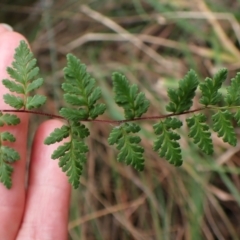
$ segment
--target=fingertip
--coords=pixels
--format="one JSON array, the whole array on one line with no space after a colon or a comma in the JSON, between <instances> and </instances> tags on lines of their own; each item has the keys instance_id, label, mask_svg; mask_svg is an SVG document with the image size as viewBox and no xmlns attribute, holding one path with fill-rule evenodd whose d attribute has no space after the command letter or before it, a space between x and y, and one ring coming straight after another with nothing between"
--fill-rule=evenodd
<instances>
[{"instance_id":1,"label":"fingertip","mask_svg":"<svg viewBox=\"0 0 240 240\"><path fill-rule=\"evenodd\" d=\"M4 31L3 28L0 28L2 31L0 35L0 46L1 50L8 50L3 52L9 52L10 50L14 52L15 48L19 45L20 41L24 40L25 41L28 43L27 39L24 36L17 32L11 31Z\"/></svg>"},{"instance_id":2,"label":"fingertip","mask_svg":"<svg viewBox=\"0 0 240 240\"><path fill-rule=\"evenodd\" d=\"M9 25L5 23L0 23L0 34L4 32L11 31L13 31L13 28Z\"/></svg>"}]
</instances>

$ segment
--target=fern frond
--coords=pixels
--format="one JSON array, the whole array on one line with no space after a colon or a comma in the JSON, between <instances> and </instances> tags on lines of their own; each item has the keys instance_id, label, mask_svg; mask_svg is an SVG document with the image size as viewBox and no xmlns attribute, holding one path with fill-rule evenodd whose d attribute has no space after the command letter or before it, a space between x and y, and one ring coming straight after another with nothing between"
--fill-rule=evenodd
<instances>
[{"instance_id":1,"label":"fern frond","mask_svg":"<svg viewBox=\"0 0 240 240\"><path fill-rule=\"evenodd\" d=\"M195 92L197 88L199 83L198 78L195 72L196 71L190 70L184 77L183 79L179 81L179 85L178 89L169 89L168 91L168 95L170 99L170 103L166 106L166 110L170 112L176 113L180 113L188 110L191 108L193 101L192 101L195 95Z\"/></svg>"},{"instance_id":2,"label":"fern frond","mask_svg":"<svg viewBox=\"0 0 240 240\"><path fill-rule=\"evenodd\" d=\"M86 66L80 62L81 61L74 56L75 55L69 54L67 56L67 66L64 70L65 83L62 84L62 88L65 92L64 97L65 101L71 105L79 107L73 111L78 112L73 116L72 108L64 108L64 110L61 110L60 113L62 116L72 121L77 121L76 117L79 117L78 120L87 119L89 118L94 119L100 115L103 114L106 109L105 104L96 104L97 100L99 100L101 96L101 91L99 87L95 87L95 81L86 70Z\"/></svg>"},{"instance_id":3,"label":"fern frond","mask_svg":"<svg viewBox=\"0 0 240 240\"><path fill-rule=\"evenodd\" d=\"M5 103L18 110L21 109L30 109L39 107L43 105L46 101L46 97L40 95L28 96L28 92L29 93L35 90L40 87L43 83L43 78L36 78L37 74L38 76L39 69L36 65L36 59L34 59L33 55L25 41L21 41L19 46L15 50L14 60L11 67L7 67L7 71L11 79L3 79L2 81L4 86L12 92L21 95L17 95L7 93L3 97ZM0 181L8 188L10 188L12 184L11 179L11 175L13 168L10 164L16 161L20 158L18 152L11 148L2 145L4 141L14 142L16 137L8 132L2 132L0 135ZM9 125L16 125L20 123L20 119L16 115L12 114L4 114L0 111L0 126Z\"/></svg>"},{"instance_id":4,"label":"fern frond","mask_svg":"<svg viewBox=\"0 0 240 240\"><path fill-rule=\"evenodd\" d=\"M200 99L200 103L206 106L211 105L215 105L220 102L222 96L219 92L218 90L221 88L222 84L226 79L227 75L227 69L223 68L224 69L221 69L216 73L212 79L210 78L206 78L204 82L200 84L200 88L202 95Z\"/></svg>"},{"instance_id":5,"label":"fern frond","mask_svg":"<svg viewBox=\"0 0 240 240\"><path fill-rule=\"evenodd\" d=\"M14 150L15 149L3 145L3 142L6 141L11 142L15 142L16 140L15 136L9 132L0 132L0 182L2 182L8 189L11 188L12 184L11 175L13 171L13 167L10 164L20 159L18 152ZM15 115L11 114L4 114L0 112L0 125L1 127L5 125L16 125L20 123L20 119Z\"/></svg>"},{"instance_id":6,"label":"fern frond","mask_svg":"<svg viewBox=\"0 0 240 240\"><path fill-rule=\"evenodd\" d=\"M213 145L211 137L211 133L210 133L208 125L205 123L207 118L206 117L204 114L200 113L200 114L193 115L193 116L186 119L187 124L190 129L189 137L193 138L195 144L197 144L201 150L207 154L212 154L213 152Z\"/></svg>"},{"instance_id":7,"label":"fern frond","mask_svg":"<svg viewBox=\"0 0 240 240\"><path fill-rule=\"evenodd\" d=\"M236 146L237 142L236 134L233 127L231 122L232 114L227 110L223 111L219 111L212 116L213 126L213 130L218 133L218 137L222 137L224 142L228 142L230 145L235 146Z\"/></svg>"},{"instance_id":8,"label":"fern frond","mask_svg":"<svg viewBox=\"0 0 240 240\"><path fill-rule=\"evenodd\" d=\"M24 100L27 98L27 94L35 90L40 87L43 83L43 79L39 78L35 79L39 73L39 69L36 65L36 60L33 55L25 41L21 41L19 47L17 47L15 51L14 60L11 67L7 67L7 71L9 75L13 80L7 79L3 79L3 85L7 88L12 92L15 92L22 95L20 96L16 96L12 94L5 94L4 99L5 103L16 109L20 109L23 108L28 109L37 108L41 106L45 103L46 99L44 96L37 95L32 97L28 97L27 101Z\"/></svg>"},{"instance_id":9,"label":"fern frond","mask_svg":"<svg viewBox=\"0 0 240 240\"><path fill-rule=\"evenodd\" d=\"M130 133L136 133L140 131L140 127L136 124L132 123L125 123L112 129L108 139L109 144L112 145L116 144L117 145L117 149L120 151L118 155L117 160L120 162L124 162L128 165L132 165L136 170L142 171L144 168L144 161L143 154L144 150L142 146L139 145L141 138L138 136L131 135Z\"/></svg>"},{"instance_id":10,"label":"fern frond","mask_svg":"<svg viewBox=\"0 0 240 240\"><path fill-rule=\"evenodd\" d=\"M64 100L72 107L64 107L59 112L61 116L68 120L69 126L64 126L60 129L56 129L51 133L49 137L45 139L45 144L50 144L61 141L64 138L69 137L70 141L65 143L57 148L52 154L52 158L55 159L59 158L59 165L69 178L69 181L76 189L79 185L79 178L82 173L83 165L86 161L86 152L88 152L88 148L84 141L84 140L89 134L89 130L82 124L78 121L85 120L94 119L100 115L103 114L106 109L106 105L101 103L97 103L101 96L101 91L99 87L95 87L95 81L86 70L86 66L79 61L73 54L67 54L67 67L64 68L64 74L65 82L61 85L64 92Z\"/></svg>"},{"instance_id":11,"label":"fern frond","mask_svg":"<svg viewBox=\"0 0 240 240\"><path fill-rule=\"evenodd\" d=\"M124 75L121 74L116 72L117 73L113 73L112 77L113 85L113 91L115 92L115 96L114 100L119 106L123 107L126 119L132 119L140 117L147 111L150 103L149 102L146 98L144 93L140 92L138 92L138 86L135 84L130 85L129 81L127 79Z\"/></svg>"},{"instance_id":12,"label":"fern frond","mask_svg":"<svg viewBox=\"0 0 240 240\"><path fill-rule=\"evenodd\" d=\"M13 171L13 167L10 164L20 159L18 152L14 150L15 149L3 145L3 142L7 141L10 142L15 142L16 140L15 136L9 132L0 132L0 182L2 182L8 189L11 188L12 184L11 176ZM20 119L15 115L11 114L4 114L0 111L0 125L1 127L5 125L16 125L20 123Z\"/></svg>"},{"instance_id":13,"label":"fern frond","mask_svg":"<svg viewBox=\"0 0 240 240\"><path fill-rule=\"evenodd\" d=\"M157 139L154 142L153 150L158 151L160 157L165 157L169 162L170 163L176 166L178 166L182 165L182 158L180 146L178 142L179 138L180 140L180 135L173 131L171 131L177 129L182 126L182 122L176 118L167 118L163 121L160 121L160 122L153 125L154 131L156 135L159 135Z\"/></svg>"},{"instance_id":14,"label":"fern frond","mask_svg":"<svg viewBox=\"0 0 240 240\"><path fill-rule=\"evenodd\" d=\"M101 121L119 123L120 125L112 129L108 139L110 145L116 145L119 152L116 160L133 166L136 170L143 170L144 166L143 148L140 144L141 138L134 133L140 132L140 127L132 121L147 119L159 119L160 121L153 126L156 137L153 148L161 157L165 157L171 164L179 167L182 163L182 156L179 142L180 136L176 130L182 126L182 122L173 116L185 113L191 113L203 110L203 108L195 109L188 111L192 106L196 90L199 84L198 77L194 71L190 70L179 83L178 89L169 89L168 94L170 101L166 108L172 114L161 116L156 116L141 118L143 114L147 112L150 104L144 93L140 92L137 84L131 84L125 76L119 73L113 73L112 78L116 104L124 109L125 120L114 121L102 120L93 120L106 111L106 105L99 102L101 95L101 89L95 86L96 82L87 71L86 66L72 54L67 54L67 65L64 69L64 75L65 81L62 85L65 103L69 104L58 112L68 122L60 128L56 128L43 142L48 145L64 140L52 154L52 159L59 159L59 165L69 178L69 181L76 189L79 185L79 178L83 170L83 165L87 162L86 154L88 150L85 140L89 135L89 130L82 124L83 120L91 122ZM227 94L224 99L219 91L227 75L227 69L221 69L212 78L207 78L200 85L201 94L200 103L210 109L217 111L212 117L214 131L226 142L234 146L238 141L231 122L232 116L240 127L240 72L233 78L230 85L227 89ZM6 69L11 79L4 79L2 84L14 94L9 93L4 95L4 101L12 107L21 111L11 110L9 111L34 113L46 115L51 115L28 110L42 106L47 99L41 95L29 95L43 84L43 79L37 77L39 71L34 58L26 43L22 41L16 50L12 66ZM189 135L202 151L208 154L213 154L213 145L209 128L206 122L206 116L201 113L188 117L186 121L189 128ZM8 188L12 186L11 175L13 170L12 163L19 160L20 156L15 150L4 145L4 141L13 142L17 139L9 132L1 132L0 137L0 181ZM21 120L13 114L2 114L10 110L0 110L0 126L9 125L17 125ZM217 105L223 98L227 106L221 107L208 105ZM229 110L234 108L238 109L234 115Z\"/></svg>"},{"instance_id":15,"label":"fern frond","mask_svg":"<svg viewBox=\"0 0 240 240\"><path fill-rule=\"evenodd\" d=\"M231 84L227 89L227 95L225 99L225 100L229 107L230 106L234 105L235 106L240 106L240 73L237 73L236 77L231 80Z\"/></svg>"},{"instance_id":16,"label":"fern frond","mask_svg":"<svg viewBox=\"0 0 240 240\"><path fill-rule=\"evenodd\" d=\"M12 184L11 175L13 171L13 168L10 164L20 159L20 157L17 151L16 151L12 148L5 146L2 145L2 142L5 141L14 142L15 140L15 138L11 133L7 132L4 132L0 133L0 144L1 142L0 149L0 182L2 182L8 189L11 188Z\"/></svg>"}]
</instances>

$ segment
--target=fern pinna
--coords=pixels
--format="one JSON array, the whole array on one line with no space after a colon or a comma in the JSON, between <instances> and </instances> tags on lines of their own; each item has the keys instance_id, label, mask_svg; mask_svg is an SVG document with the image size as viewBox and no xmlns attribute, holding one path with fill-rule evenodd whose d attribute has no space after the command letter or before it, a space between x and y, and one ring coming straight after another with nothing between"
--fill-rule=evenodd
<instances>
[{"instance_id":1,"label":"fern pinna","mask_svg":"<svg viewBox=\"0 0 240 240\"><path fill-rule=\"evenodd\" d=\"M153 125L153 131L156 135L153 145L153 150L157 151L160 157L165 157L172 165L181 166L183 161L179 141L181 137L179 129L183 126L183 122L178 119L178 115L187 114L186 123L189 130L189 137L205 154L213 154L213 143L211 137L211 131L215 131L223 140L233 146L237 144L237 137L232 123L233 119L240 127L240 72L233 78L225 96L219 92L227 76L227 69L221 69L211 78L207 77L204 81L199 81L198 77L194 70L190 70L179 83L178 89L168 89L169 102L166 106L167 115L155 116L141 116L147 112L150 105L143 92L140 92L136 84L131 84L124 75L116 72L112 76L113 91L115 95L114 100L116 104L124 110L125 119L119 120L110 120L96 119L105 112L107 106L99 101L101 97L101 89L96 86L96 82L87 71L86 66L71 54L67 54L67 66L63 69L65 82L61 85L64 92L63 97L67 105L60 110L58 116L33 110L43 105L47 97L32 93L43 84L43 79L37 77L39 71L34 58L26 43L22 41L16 51L12 65L6 69L11 79L3 79L2 81L5 87L15 94L9 93L3 96L5 102L14 109L0 109L0 126L20 124L20 119L13 113L24 112L61 118L66 121L61 128L56 128L45 140L45 144L49 145L58 142L63 142L52 154L52 159L58 159L59 165L69 178L69 181L75 189L79 186L79 179L87 158L88 147L85 141L90 134L85 122L99 122L116 125L109 134L108 143L116 146L118 151L117 160L132 166L141 172L144 168L144 148L140 145L141 139L138 134L142 128L136 123L142 120L155 120L159 121ZM12 184L11 177L14 162L19 160L19 153L12 148L5 145L5 141L14 142L16 138L12 133L2 131L0 135L0 181L9 189ZM197 109L191 109L198 86L200 93L199 104L202 106ZM210 110L216 112L211 116L212 130L207 121L207 117L203 110Z\"/></svg>"},{"instance_id":2,"label":"fern pinna","mask_svg":"<svg viewBox=\"0 0 240 240\"><path fill-rule=\"evenodd\" d=\"M75 56L69 54L67 57L67 66L64 70L65 83L62 84L62 88L64 92L64 100L71 106L62 108L59 112L61 116L67 120L67 124L58 129L55 129L45 141L45 144L52 144L56 142L60 142L63 138L69 138L69 141L58 147L52 155L52 159L59 159L59 165L69 178L69 181L76 189L79 185L79 178L82 173L83 165L86 161L86 153L88 152L88 148L84 140L89 134L89 130L81 122L81 120L92 120L104 113L107 105L100 103L96 103L101 96L101 91L99 87L95 87L95 81L86 70L86 66L79 61Z\"/></svg>"}]
</instances>

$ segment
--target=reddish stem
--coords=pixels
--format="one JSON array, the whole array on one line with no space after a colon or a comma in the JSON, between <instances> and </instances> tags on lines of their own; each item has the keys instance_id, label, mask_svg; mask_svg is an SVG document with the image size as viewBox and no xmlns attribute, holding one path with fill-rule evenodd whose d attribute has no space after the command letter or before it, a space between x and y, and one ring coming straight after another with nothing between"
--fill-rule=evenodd
<instances>
[{"instance_id":1,"label":"reddish stem","mask_svg":"<svg viewBox=\"0 0 240 240\"><path fill-rule=\"evenodd\" d=\"M80 120L82 122L97 122L102 123L119 124L127 122L139 121L144 120L156 120L169 117L175 116L192 113L200 111L206 109L206 107L201 107L203 108L199 108L192 110L187 111L180 113L174 113L157 116L149 116L136 118L127 120L128 119L120 120L94 119L93 121L92 119ZM45 116L52 118L56 118L66 120L68 120L63 117L58 115L52 114L47 113L38 111L30 110L18 110L12 109L14 110L3 109L5 110L0 110L0 112L5 112L10 113L8 112L15 113L22 113L35 114Z\"/></svg>"}]
</instances>

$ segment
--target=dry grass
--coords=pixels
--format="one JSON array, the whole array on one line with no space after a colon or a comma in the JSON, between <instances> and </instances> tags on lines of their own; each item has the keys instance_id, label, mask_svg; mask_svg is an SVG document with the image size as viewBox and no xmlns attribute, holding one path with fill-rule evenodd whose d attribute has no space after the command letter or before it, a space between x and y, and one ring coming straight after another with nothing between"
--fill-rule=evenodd
<instances>
[{"instance_id":1,"label":"dry grass","mask_svg":"<svg viewBox=\"0 0 240 240\"><path fill-rule=\"evenodd\" d=\"M194 1L182 0L175 1L153 0L112 1L108 0L96 1L70 1L56 0L51 6L44 5L45 1L37 1L33 4L0 4L6 21L8 16L14 13L13 26L28 37L46 80L46 86L42 91L50 97L46 111L56 112L63 105L60 87L62 80L62 67L66 64L65 53L72 52L84 62L103 90L103 96L110 109L102 118L122 118L122 112L117 109L113 101L110 78L112 72L117 70L123 72L131 82L137 82L152 103L148 115L163 115L167 98L166 91L168 87L176 87L179 79L192 67L197 71L201 79L214 73L222 66L229 68L229 80L240 68L239 36L240 28L237 18L240 1L214 1L198 0ZM81 180L82 185L79 190L73 191L69 225L69 239L75 240L96 239L113 240L135 239L139 240L152 239L194 240L203 239L213 240L240 239L240 204L239 155L240 145L234 148L227 145L214 135L215 154L211 157L203 155L185 137L186 127L182 133L181 145L183 149L184 163L179 169L169 165L164 159L160 159L152 150L152 122L143 122L142 143L145 148L146 164L145 170L140 174L131 168L116 162L116 151L108 146L106 139L112 126L100 124L91 124L91 135L88 142L90 147L87 166Z\"/></svg>"}]
</instances>

